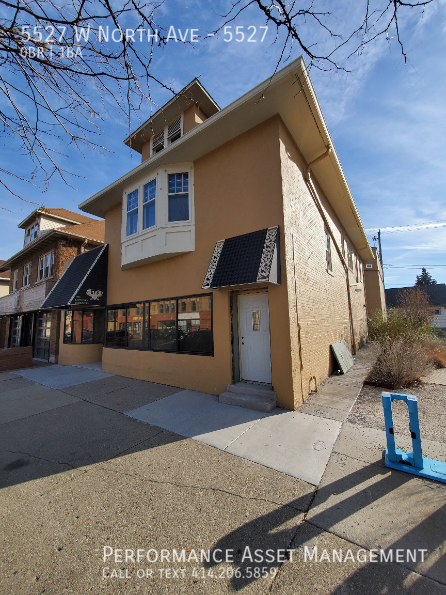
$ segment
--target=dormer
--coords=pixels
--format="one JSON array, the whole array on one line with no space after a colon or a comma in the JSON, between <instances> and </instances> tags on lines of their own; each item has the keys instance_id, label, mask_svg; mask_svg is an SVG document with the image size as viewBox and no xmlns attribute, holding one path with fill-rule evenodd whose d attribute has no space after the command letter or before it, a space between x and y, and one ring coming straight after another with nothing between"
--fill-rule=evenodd
<instances>
[{"instance_id":1,"label":"dormer","mask_svg":"<svg viewBox=\"0 0 446 595\"><path fill-rule=\"evenodd\" d=\"M42 207L35 210L17 226L25 230L24 239L24 247L39 237L41 233L48 230L77 225L94 221L92 218L61 208L55 208L49 209Z\"/></svg>"},{"instance_id":2,"label":"dormer","mask_svg":"<svg viewBox=\"0 0 446 595\"><path fill-rule=\"evenodd\" d=\"M178 141L191 130L219 111L219 107L196 78L160 109L148 120L123 142L141 154L143 162L151 158L167 148L173 143Z\"/></svg>"}]
</instances>

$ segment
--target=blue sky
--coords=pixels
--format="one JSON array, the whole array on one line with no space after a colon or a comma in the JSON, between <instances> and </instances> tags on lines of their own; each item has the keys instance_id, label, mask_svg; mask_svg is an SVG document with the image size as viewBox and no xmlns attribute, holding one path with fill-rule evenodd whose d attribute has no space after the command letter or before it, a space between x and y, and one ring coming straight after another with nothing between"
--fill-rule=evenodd
<instances>
[{"instance_id":1,"label":"blue sky","mask_svg":"<svg viewBox=\"0 0 446 595\"><path fill-rule=\"evenodd\" d=\"M389 228L418 225L446 220L446 1L436 0L427 9L423 19L408 13L400 24L408 57L406 65L394 40L380 39L347 63L350 73L323 72L313 69L310 74L320 103L365 228ZM243 26L246 35L248 26L256 26L255 42L224 42L222 36L197 41L192 47L170 41L167 47L155 54L152 72L179 91L196 76L222 108L273 73L280 55L281 37L275 42L275 34L271 26L261 42L263 20L257 9L251 9L242 15L233 26ZM63 207L76 211L78 204L138 164L141 160L139 154L132 155L122 141L128 134L128 127L123 116L110 108L105 114L99 141L109 152L85 151L84 155L54 138L54 148L62 154L59 163L82 177L71 177L75 189L54 178L45 192L40 179L35 179L40 188L9 179L8 183L13 190L31 201L44 202L46 207ZM431 227L412 231L390 230L382 232L382 241L386 287L411 285L424 265L439 283L446 283L446 227ZM209 3L195 0L166 0L158 19L166 28L199 29L200 36L212 30L228 5L226 1ZM0 257L5 259L22 248L23 236L16 226L34 207L0 189L0 206L10 210L1 210L0 235ZM3 139L0 145L2 167L29 175L33 167L11 138ZM337 3L337 12L332 21L337 30L346 32L360 15L362 2L345 0ZM152 85L153 106L146 105L141 115L142 122L171 96ZM308 24L308 32L322 50L330 43L314 25ZM296 59L302 53L296 45L285 58ZM140 124L135 118L132 123L133 130Z\"/></svg>"}]
</instances>

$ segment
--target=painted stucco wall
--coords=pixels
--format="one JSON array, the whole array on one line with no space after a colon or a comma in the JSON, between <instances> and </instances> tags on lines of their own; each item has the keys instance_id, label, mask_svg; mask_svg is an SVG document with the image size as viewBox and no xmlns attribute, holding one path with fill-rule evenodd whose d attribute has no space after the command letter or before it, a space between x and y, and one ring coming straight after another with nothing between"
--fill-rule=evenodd
<instances>
[{"instance_id":1,"label":"painted stucco wall","mask_svg":"<svg viewBox=\"0 0 446 595\"><path fill-rule=\"evenodd\" d=\"M284 124L280 122L280 150L283 188L286 261L286 271L290 325L292 366L294 371L294 392L296 396L295 406L299 406L298 395L302 394L304 398L333 371L334 363L329 344L344 338L350 347L351 341L346 274L340 258L331 241L332 272L327 270L325 243L324 221L311 195L305 179L305 164L300 152ZM365 301L363 283L356 281L355 265L354 270L349 272L351 298L356 348L365 341L364 311ZM313 180L324 212L334 236L341 250L342 227L332 208L313 175ZM297 385L300 380L297 370L301 371L302 386L300 391Z\"/></svg>"},{"instance_id":2,"label":"painted stucco wall","mask_svg":"<svg viewBox=\"0 0 446 595\"><path fill-rule=\"evenodd\" d=\"M183 134L185 134L203 122L207 117L198 105L193 105L184 111L183 116Z\"/></svg>"},{"instance_id":3,"label":"painted stucco wall","mask_svg":"<svg viewBox=\"0 0 446 595\"><path fill-rule=\"evenodd\" d=\"M62 322L59 326L59 345L58 364L63 365L75 365L99 362L102 358L103 344L63 344L63 338L64 326ZM61 323L64 319L64 313L62 310L61 317Z\"/></svg>"},{"instance_id":4,"label":"painted stucco wall","mask_svg":"<svg viewBox=\"0 0 446 595\"><path fill-rule=\"evenodd\" d=\"M279 119L275 117L194 162L194 184L196 244L194 252L122 271L120 265L121 205L106 213L106 241L109 245L108 296L107 303L112 304L206 293L201 288L215 244L219 240L277 225L281 228L281 264L285 268L279 148ZM232 380L232 365L230 303L230 289L222 289L213 292L214 357L105 348L103 352L103 370L123 375L216 394L223 392ZM269 300L271 339L272 383L277 394L279 406L294 408L295 401L291 365L286 276L280 286L269 286Z\"/></svg>"}]
</instances>

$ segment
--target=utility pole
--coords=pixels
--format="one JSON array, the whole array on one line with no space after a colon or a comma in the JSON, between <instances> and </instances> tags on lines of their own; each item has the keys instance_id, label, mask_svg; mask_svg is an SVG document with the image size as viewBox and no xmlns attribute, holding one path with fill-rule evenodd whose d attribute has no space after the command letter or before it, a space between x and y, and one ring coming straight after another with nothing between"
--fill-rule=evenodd
<instances>
[{"instance_id":1,"label":"utility pole","mask_svg":"<svg viewBox=\"0 0 446 595\"><path fill-rule=\"evenodd\" d=\"M382 255L381 236L381 231L379 228L377 236L373 236L373 240L378 242L378 255L380 262L382 271L383 283L384 281L384 275L383 262Z\"/></svg>"}]
</instances>

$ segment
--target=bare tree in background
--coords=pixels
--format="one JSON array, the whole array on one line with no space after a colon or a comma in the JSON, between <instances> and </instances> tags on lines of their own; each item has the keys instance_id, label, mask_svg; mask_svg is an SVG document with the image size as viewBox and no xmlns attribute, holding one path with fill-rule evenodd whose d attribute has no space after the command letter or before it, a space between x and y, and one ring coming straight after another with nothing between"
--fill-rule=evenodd
<instances>
[{"instance_id":1,"label":"bare tree in background","mask_svg":"<svg viewBox=\"0 0 446 595\"><path fill-rule=\"evenodd\" d=\"M151 66L155 48L164 46L167 37L155 21L155 14L165 1L149 3L138 0L130 0L122 4L120 9L114 10L108 0L69 0L62 4L52 0L11 2L0 0L0 119L3 135L20 138L22 154L32 158L35 168L29 183L43 173L46 187L56 172L68 184L71 173L58 166L57 138L81 151L86 147L104 150L96 140L100 133L99 125L108 112L119 111L130 121L131 114L139 110L143 102L150 99L150 85L153 81L174 93L173 89L152 75ZM25 180L20 173L0 168L0 183L13 194L5 182L4 174ZM134 34L128 38L126 32L130 26Z\"/></svg>"},{"instance_id":2,"label":"bare tree in background","mask_svg":"<svg viewBox=\"0 0 446 595\"><path fill-rule=\"evenodd\" d=\"M23 166L12 172L0 168L0 183L13 194L6 182L7 175L32 183L43 175L46 187L55 173L68 183L70 173L58 165L58 138L82 151L86 147L103 150L97 139L101 132L99 125L107 113L116 109L126 117L130 127L130 118L151 100L150 86L153 82L175 93L166 82L155 78L151 68L154 54L166 44L168 33L156 21L159 10L167 0L148 2L141 0L127 0L114 9L108 0L67 0L59 5L53 0L0 0L0 119L3 135L20 138L22 157L34 160L34 172L28 179L23 174ZM233 0L231 10L222 18L212 34L219 34L229 24L237 21L244 12L253 8L261 11L267 25L273 24L277 32L276 41L282 45L277 68L285 55L297 44L312 66L325 70L339 69L350 56L361 51L379 37L395 38L406 56L399 25L400 14L423 9L435 0L408 2L400 0L365 0L360 20L354 30L341 34L337 30L340 24L331 11L317 8L328 4L320 0L297 0L291 1ZM330 43L321 46L324 50L319 52L314 40L314 27ZM115 30L115 37L107 40L104 32L107 28ZM128 37L125 32L130 26L135 35Z\"/></svg>"},{"instance_id":3,"label":"bare tree in background","mask_svg":"<svg viewBox=\"0 0 446 595\"><path fill-rule=\"evenodd\" d=\"M267 23L275 26L278 39L280 33L285 33L285 41L281 43L281 52L279 64L286 52L290 53L296 43L308 61L308 68L314 67L323 71L340 70L347 70L344 64L355 54L362 53L367 46L383 36L390 40L395 39L399 45L404 61L407 62L407 55L400 29L401 16L409 11L416 11L416 16L421 17L427 5L432 4L434 0L405 1L401 0L364 0L358 23L349 30L342 32L343 18L346 8L339 2L333 9L333 3L320 0L294 0L289 2L282 0L272 0L268 2L261 0L232 0L231 10L225 15L225 21L213 34L218 34L230 23L237 20L242 13L253 7L258 8L264 15ZM320 40L315 43L315 33ZM343 13L340 18L334 12ZM326 10L325 6L330 6L330 10ZM319 47L323 48L322 52L318 51Z\"/></svg>"}]
</instances>

